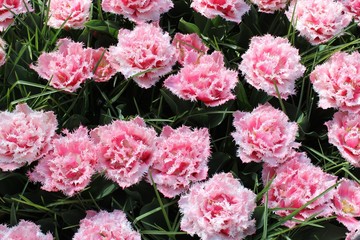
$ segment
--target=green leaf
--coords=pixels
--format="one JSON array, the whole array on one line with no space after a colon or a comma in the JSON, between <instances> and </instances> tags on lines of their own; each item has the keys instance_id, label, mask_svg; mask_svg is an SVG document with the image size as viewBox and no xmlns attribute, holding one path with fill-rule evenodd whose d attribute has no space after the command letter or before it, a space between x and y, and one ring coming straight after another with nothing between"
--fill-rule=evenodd
<instances>
[{"instance_id":1,"label":"green leaf","mask_svg":"<svg viewBox=\"0 0 360 240\"><path fill-rule=\"evenodd\" d=\"M251 93L250 98L250 105L253 106L258 106L259 104L263 104L267 102L274 97L268 95L263 91L259 91L254 88Z\"/></svg>"},{"instance_id":2,"label":"green leaf","mask_svg":"<svg viewBox=\"0 0 360 240\"><path fill-rule=\"evenodd\" d=\"M16 225L17 223L17 219L16 210L17 212L14 201L11 205L10 216L10 224L12 225Z\"/></svg>"},{"instance_id":3,"label":"green leaf","mask_svg":"<svg viewBox=\"0 0 360 240\"><path fill-rule=\"evenodd\" d=\"M214 116L209 116L209 119L208 128L211 129L220 125L223 121L228 113L221 113L217 114L212 115ZM226 112L226 109L225 110Z\"/></svg>"},{"instance_id":4,"label":"green leaf","mask_svg":"<svg viewBox=\"0 0 360 240\"><path fill-rule=\"evenodd\" d=\"M249 102L244 86L241 81L239 81L237 86L235 90L236 92L236 96L239 103L240 108L247 111L250 111L252 108L251 104Z\"/></svg>"},{"instance_id":5,"label":"green leaf","mask_svg":"<svg viewBox=\"0 0 360 240\"><path fill-rule=\"evenodd\" d=\"M179 22L178 27L182 32L187 33L195 33L199 35L201 35L201 31L200 30L197 26L197 25L194 24L186 21L182 18L181 18Z\"/></svg>"},{"instance_id":6,"label":"green leaf","mask_svg":"<svg viewBox=\"0 0 360 240\"><path fill-rule=\"evenodd\" d=\"M75 209L73 209L71 210L65 211L60 214L63 220L67 225L72 226L70 225L75 225L79 224L80 220L84 218L86 214L85 213L85 212Z\"/></svg>"},{"instance_id":7,"label":"green leaf","mask_svg":"<svg viewBox=\"0 0 360 240\"><path fill-rule=\"evenodd\" d=\"M89 190L94 199L99 200L104 198L107 196L108 196L119 188L119 186L113 182L109 180L102 177L98 177L92 182L91 187Z\"/></svg>"},{"instance_id":8,"label":"green leaf","mask_svg":"<svg viewBox=\"0 0 360 240\"><path fill-rule=\"evenodd\" d=\"M154 230L144 230L146 231L141 231L142 234L149 235L185 235L188 233L184 232L180 232L166 231L160 230L162 231Z\"/></svg>"},{"instance_id":9,"label":"green leaf","mask_svg":"<svg viewBox=\"0 0 360 240\"><path fill-rule=\"evenodd\" d=\"M264 215L265 211L264 213L265 207L263 206L259 206L257 207L256 207L253 213L253 216L256 220L256 229L261 229L264 225Z\"/></svg>"},{"instance_id":10,"label":"green leaf","mask_svg":"<svg viewBox=\"0 0 360 240\"><path fill-rule=\"evenodd\" d=\"M179 98L173 94L168 90L163 88L164 89L160 89L160 92L163 97L165 101L169 106L173 113L177 114L179 118L180 118L182 114L189 112L194 106L196 103L189 101L184 100Z\"/></svg>"},{"instance_id":11,"label":"green leaf","mask_svg":"<svg viewBox=\"0 0 360 240\"><path fill-rule=\"evenodd\" d=\"M90 30L99 31L110 34L112 36L115 38L117 37L118 33L118 28L119 28L117 24L111 21L95 20L91 20L87 22L84 25L90 29Z\"/></svg>"},{"instance_id":12,"label":"green leaf","mask_svg":"<svg viewBox=\"0 0 360 240\"><path fill-rule=\"evenodd\" d=\"M222 106L216 107L211 107L203 109L198 109L193 111L191 115L189 115L189 120L196 123L200 126L208 127L210 129L214 128L218 126L224 121L226 117L233 114L233 111L227 111L227 109L231 106L231 102L228 103Z\"/></svg>"},{"instance_id":13,"label":"green leaf","mask_svg":"<svg viewBox=\"0 0 360 240\"><path fill-rule=\"evenodd\" d=\"M73 129L77 128L81 125L86 125L89 121L85 116L78 114L73 114L68 118L66 122L64 122L64 126L62 127L69 129Z\"/></svg>"},{"instance_id":14,"label":"green leaf","mask_svg":"<svg viewBox=\"0 0 360 240\"><path fill-rule=\"evenodd\" d=\"M156 198L153 198L152 202L143 206L140 211L140 215L137 219L137 220L141 219L140 222L144 223L144 228L149 230L153 230L153 228L149 225L156 225L161 227L165 229L167 228L167 225L160 207L159 203ZM164 207L165 206L166 206L167 201L166 199L162 199L163 203L165 203Z\"/></svg>"},{"instance_id":15,"label":"green leaf","mask_svg":"<svg viewBox=\"0 0 360 240\"><path fill-rule=\"evenodd\" d=\"M223 171L225 165L229 164L230 160L231 162L231 157L229 154L222 152L215 152L213 153L208 165L209 165L209 175Z\"/></svg>"},{"instance_id":16,"label":"green leaf","mask_svg":"<svg viewBox=\"0 0 360 240\"><path fill-rule=\"evenodd\" d=\"M160 91L162 96L163 96L166 102L174 113L179 113L178 108L176 103L173 99L173 97L168 91L161 89Z\"/></svg>"},{"instance_id":17,"label":"green leaf","mask_svg":"<svg viewBox=\"0 0 360 240\"><path fill-rule=\"evenodd\" d=\"M292 236L292 240L304 240L302 239L311 240L325 239L328 240L341 240L345 238L346 229L343 227L339 227L335 225L328 223L324 223L322 228L316 228L312 226L302 228L297 230L295 234Z\"/></svg>"}]
</instances>

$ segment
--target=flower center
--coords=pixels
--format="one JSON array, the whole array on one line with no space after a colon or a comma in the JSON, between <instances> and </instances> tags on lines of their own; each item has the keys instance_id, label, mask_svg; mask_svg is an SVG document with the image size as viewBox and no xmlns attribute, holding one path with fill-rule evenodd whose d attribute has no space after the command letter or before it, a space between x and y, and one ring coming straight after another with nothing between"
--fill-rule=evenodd
<instances>
[{"instance_id":1,"label":"flower center","mask_svg":"<svg viewBox=\"0 0 360 240\"><path fill-rule=\"evenodd\" d=\"M355 211L354 207L347 201L344 198L342 201L341 199L342 207L342 211L345 213L349 213L353 214Z\"/></svg>"}]
</instances>

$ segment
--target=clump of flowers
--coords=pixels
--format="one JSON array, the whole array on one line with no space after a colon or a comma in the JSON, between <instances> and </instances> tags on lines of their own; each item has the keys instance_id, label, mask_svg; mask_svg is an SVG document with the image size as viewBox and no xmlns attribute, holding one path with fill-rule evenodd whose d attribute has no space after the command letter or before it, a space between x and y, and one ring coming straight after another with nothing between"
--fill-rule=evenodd
<instances>
[{"instance_id":1,"label":"clump of flowers","mask_svg":"<svg viewBox=\"0 0 360 240\"><path fill-rule=\"evenodd\" d=\"M30 67L38 73L40 77L50 81L50 86L69 92L75 92L85 80L93 76L90 62L91 60L91 50L83 48L83 44L75 42L69 39L64 38L57 41L58 50L54 52L41 54L38 59L37 65L30 65Z\"/></svg>"},{"instance_id":2,"label":"clump of flowers","mask_svg":"<svg viewBox=\"0 0 360 240\"><path fill-rule=\"evenodd\" d=\"M270 208L285 208L282 210L276 210L275 214L284 217L289 215L296 209L302 207L310 201L312 202L292 218L298 220L303 221L310 217L316 216L319 217L327 217L332 215L333 211L331 207L335 189L327 190L336 184L337 177L323 172L322 169L311 164L310 159L307 158L305 154L296 152L295 154L291 154L287 161L277 168L270 171L266 169L267 172L276 174L269 188L267 196L268 206ZM295 226L299 221L286 221L284 225L291 228ZM268 174L263 174L263 177L267 177L262 181L267 182L272 176ZM319 198L319 195L323 193L328 190L329 191ZM313 201L316 197L317 199Z\"/></svg>"},{"instance_id":3,"label":"clump of flowers","mask_svg":"<svg viewBox=\"0 0 360 240\"><path fill-rule=\"evenodd\" d=\"M110 78L116 74L116 70L111 66L109 58L109 52L105 49L101 47L102 48L95 49L91 49L91 67L93 74L93 78L95 82L105 82L109 80L110 80Z\"/></svg>"},{"instance_id":4,"label":"clump of flowers","mask_svg":"<svg viewBox=\"0 0 360 240\"><path fill-rule=\"evenodd\" d=\"M279 92L280 98L287 99L289 95L295 94L295 80L301 77L306 69L300 62L301 59L299 55L299 51L295 48L291 46L290 42L286 39L281 37L275 37L268 34L260 37L252 37L249 48L242 56L242 61L239 68L245 76L246 81L258 90L263 90L269 95L277 97Z\"/></svg>"},{"instance_id":5,"label":"clump of flowers","mask_svg":"<svg viewBox=\"0 0 360 240\"><path fill-rule=\"evenodd\" d=\"M355 21L356 22L360 25L360 1L358 0L342 0L338 1L341 2L345 7L347 11L351 14Z\"/></svg>"},{"instance_id":6,"label":"clump of flowers","mask_svg":"<svg viewBox=\"0 0 360 240\"><path fill-rule=\"evenodd\" d=\"M173 6L172 0L150 0L146 1L136 0L131 1L121 0L102 0L102 8L104 11L122 15L126 18L137 23L143 23L149 21L157 21L160 19L160 15L170 10Z\"/></svg>"},{"instance_id":7,"label":"clump of flowers","mask_svg":"<svg viewBox=\"0 0 360 240\"><path fill-rule=\"evenodd\" d=\"M164 86L176 95L182 99L194 101L196 100L201 101L206 105L211 107L218 106L226 102L235 98L231 91L237 84L238 80L236 71L229 70L224 67L223 53L215 51L210 55L204 55L198 58L198 60L192 64L187 64L180 70L178 74L169 76L164 82Z\"/></svg>"},{"instance_id":8,"label":"clump of flowers","mask_svg":"<svg viewBox=\"0 0 360 240\"><path fill-rule=\"evenodd\" d=\"M273 13L276 11L281 10L285 8L288 2L288 0L251 0L251 2L257 5L259 9L259 12L272 13Z\"/></svg>"},{"instance_id":9,"label":"clump of flowers","mask_svg":"<svg viewBox=\"0 0 360 240\"><path fill-rule=\"evenodd\" d=\"M0 39L0 66L4 65L6 60L6 51L5 51L7 46L6 42L1 38Z\"/></svg>"},{"instance_id":10,"label":"clump of flowers","mask_svg":"<svg viewBox=\"0 0 360 240\"><path fill-rule=\"evenodd\" d=\"M201 39L198 35L194 33L190 34L186 34L176 33L171 44L175 46L177 51L178 61L181 65L191 64L196 62L201 56L207 53L208 49L208 47L203 43Z\"/></svg>"},{"instance_id":11,"label":"clump of flowers","mask_svg":"<svg viewBox=\"0 0 360 240\"><path fill-rule=\"evenodd\" d=\"M84 24L89 19L91 0L51 0L49 8L49 18L47 22L48 26L58 29L64 27L62 28L66 28L81 29L85 27Z\"/></svg>"},{"instance_id":12,"label":"clump of flowers","mask_svg":"<svg viewBox=\"0 0 360 240\"><path fill-rule=\"evenodd\" d=\"M99 212L91 211L87 211L86 217L80 221L80 226L78 230L74 235L73 240L96 239L103 239L120 240L124 239L129 240L141 240L141 236L138 232L134 231L126 217L126 214L120 210L115 210L112 212L101 211Z\"/></svg>"},{"instance_id":13,"label":"clump of flowers","mask_svg":"<svg viewBox=\"0 0 360 240\"><path fill-rule=\"evenodd\" d=\"M299 31L301 36L305 37L312 45L316 45L327 42L329 40L334 36L341 33L346 26L351 22L351 15L346 10L341 2L330 0L299 0L295 1L291 1L289 8L285 13L288 19L293 23L295 28Z\"/></svg>"},{"instance_id":14,"label":"clump of flowers","mask_svg":"<svg viewBox=\"0 0 360 240\"><path fill-rule=\"evenodd\" d=\"M255 162L259 162L263 161L272 166L276 166L286 161L289 154L300 145L294 141L298 130L298 125L294 122L290 122L286 114L280 110L275 109L269 104L257 106L251 113L236 111L234 114L234 119L233 123L235 130L232 135L238 147L237 155L244 163Z\"/></svg>"},{"instance_id":15,"label":"clump of flowers","mask_svg":"<svg viewBox=\"0 0 360 240\"><path fill-rule=\"evenodd\" d=\"M51 142L56 133L55 132L57 128L57 122L56 117L53 112L34 111L29 108L27 104L18 104L13 112L0 112L1 125L0 126L0 168L4 171L14 170L39 159L46 155L51 148Z\"/></svg>"},{"instance_id":16,"label":"clump of flowers","mask_svg":"<svg viewBox=\"0 0 360 240\"><path fill-rule=\"evenodd\" d=\"M319 94L319 107L324 109L331 108L339 108L343 111L356 112L356 113L360 112L360 96L358 93L360 90L360 53L356 51L350 54L343 52L338 52L334 54L324 63L315 67L313 71L310 75L310 79L313 85L314 90Z\"/></svg>"},{"instance_id":17,"label":"clump of flowers","mask_svg":"<svg viewBox=\"0 0 360 240\"><path fill-rule=\"evenodd\" d=\"M125 29L119 30L117 46L110 46L109 51L111 56L113 67L127 78L132 78L141 88L149 88L159 81L160 77L170 72L176 61L176 48L170 44L171 39L168 33L164 33L161 28L151 24L142 24L135 27L132 31Z\"/></svg>"},{"instance_id":18,"label":"clump of flowers","mask_svg":"<svg viewBox=\"0 0 360 240\"><path fill-rule=\"evenodd\" d=\"M256 206L256 195L250 190L243 187L239 181L233 177L231 173L220 173L215 175L206 182L197 183L192 186L187 194L182 195L178 203L183 216L181 220L181 229L192 236L196 234L203 240L219 239L230 240L239 240L243 239L247 236L255 233L255 220L251 216Z\"/></svg>"},{"instance_id":19,"label":"clump of flowers","mask_svg":"<svg viewBox=\"0 0 360 240\"><path fill-rule=\"evenodd\" d=\"M0 239L13 240L53 240L54 238L51 233L43 234L41 231L39 226L32 222L26 221L21 219L17 226L10 227L10 228L5 225L0 225Z\"/></svg>"},{"instance_id":20,"label":"clump of flowers","mask_svg":"<svg viewBox=\"0 0 360 240\"><path fill-rule=\"evenodd\" d=\"M88 135L88 130L84 127L81 126L73 132L69 132L68 130L63 130L64 136L60 136L52 141L53 151L40 160L38 164L33 171L28 173L30 181L39 182L42 184L42 189L48 191L61 191L68 196L72 196L76 193L82 190L89 184L92 175L95 171L95 167L97 162L97 150L93 143Z\"/></svg>"},{"instance_id":21,"label":"clump of flowers","mask_svg":"<svg viewBox=\"0 0 360 240\"><path fill-rule=\"evenodd\" d=\"M242 0L225 0L221 1L209 0L192 0L191 7L196 11L200 13L206 17L211 19L217 17L215 16L220 16L228 21L232 21L240 24L242 16L250 10L250 7Z\"/></svg>"},{"instance_id":22,"label":"clump of flowers","mask_svg":"<svg viewBox=\"0 0 360 240\"><path fill-rule=\"evenodd\" d=\"M192 183L206 179L208 169L207 165L210 154L210 136L207 128L197 129L191 130L188 126L183 126L175 130L168 126L165 126L162 130L162 132L156 145L156 150L154 158L154 163L150 168L152 180L149 175L148 182L154 181L159 191L165 196L171 198L187 190Z\"/></svg>"},{"instance_id":23,"label":"clump of flowers","mask_svg":"<svg viewBox=\"0 0 360 240\"><path fill-rule=\"evenodd\" d=\"M360 167L360 117L358 113L349 113L340 111L340 112L335 113L333 119L325 123L328 129L328 136L329 142L337 147L341 155L351 164L356 167Z\"/></svg>"},{"instance_id":24,"label":"clump of flowers","mask_svg":"<svg viewBox=\"0 0 360 240\"><path fill-rule=\"evenodd\" d=\"M122 121L118 120L109 125L96 127L90 134L95 143L99 144L99 156L98 169L105 172L105 176L114 181L123 188L128 187L139 182L148 170L153 161L154 149L157 135L154 129L147 127L143 119L138 117L130 121Z\"/></svg>"},{"instance_id":25,"label":"clump of flowers","mask_svg":"<svg viewBox=\"0 0 360 240\"><path fill-rule=\"evenodd\" d=\"M23 13L32 12L33 10L29 0L1 0L0 3L0 31L4 31L7 28L14 22L15 15L18 15Z\"/></svg>"},{"instance_id":26,"label":"clump of flowers","mask_svg":"<svg viewBox=\"0 0 360 240\"><path fill-rule=\"evenodd\" d=\"M351 231L356 230L360 223L355 217L360 217L360 185L356 182L344 178L338 186L334 195L333 202L335 213L337 216L337 220L342 223Z\"/></svg>"}]
</instances>

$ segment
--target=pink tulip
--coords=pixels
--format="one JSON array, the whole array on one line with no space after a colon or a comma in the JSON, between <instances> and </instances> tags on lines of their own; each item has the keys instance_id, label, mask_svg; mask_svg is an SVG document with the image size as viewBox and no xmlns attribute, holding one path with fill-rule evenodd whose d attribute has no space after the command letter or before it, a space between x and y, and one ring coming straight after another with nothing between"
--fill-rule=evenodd
<instances>
[{"instance_id":1,"label":"pink tulip","mask_svg":"<svg viewBox=\"0 0 360 240\"><path fill-rule=\"evenodd\" d=\"M0 126L0 168L4 171L14 170L23 166L31 163L45 156L52 149L51 142L56 133L58 123L53 112L34 111L29 108L27 104L18 104L13 112L0 112L1 125Z\"/></svg>"},{"instance_id":2,"label":"pink tulip","mask_svg":"<svg viewBox=\"0 0 360 240\"><path fill-rule=\"evenodd\" d=\"M220 173L215 175L207 181L194 184L186 194L182 195L179 201L179 205L180 211L183 215L180 226L182 230L186 232L192 236L196 234L203 240L213 240L217 239L228 240L239 240L243 239L247 236L255 233L255 220L251 216L256 206L256 195L250 190L245 188L238 180L233 177L231 173Z\"/></svg>"},{"instance_id":3,"label":"pink tulip","mask_svg":"<svg viewBox=\"0 0 360 240\"><path fill-rule=\"evenodd\" d=\"M139 117L137 117L130 121L124 121L118 120L106 126L100 126L91 131L90 135L93 140L99 146L99 160L97 169L105 174L106 177L117 183L120 187L125 188L140 182L143 177L147 172L150 166L153 162L154 149L157 135L154 129L150 127L147 127L143 119Z\"/></svg>"},{"instance_id":4,"label":"pink tulip","mask_svg":"<svg viewBox=\"0 0 360 240\"><path fill-rule=\"evenodd\" d=\"M154 163L150 168L153 180L160 192L165 196L171 198L184 192L189 188L192 183L206 179L208 168L207 164L210 156L210 136L207 128L197 129L191 130L188 126L183 126L174 130L168 126L164 126L156 146L156 150L154 158ZM147 181L151 182L150 176Z\"/></svg>"},{"instance_id":5,"label":"pink tulip","mask_svg":"<svg viewBox=\"0 0 360 240\"><path fill-rule=\"evenodd\" d=\"M258 37L252 37L249 48L242 56L242 61L239 68L245 77L245 80L256 89L265 91L268 95L278 97L276 87L281 98L287 99L289 95L295 95L295 80L302 76L306 69L300 62L301 59L299 55L299 51L291 45L287 39L280 37L274 37L269 35Z\"/></svg>"}]
</instances>

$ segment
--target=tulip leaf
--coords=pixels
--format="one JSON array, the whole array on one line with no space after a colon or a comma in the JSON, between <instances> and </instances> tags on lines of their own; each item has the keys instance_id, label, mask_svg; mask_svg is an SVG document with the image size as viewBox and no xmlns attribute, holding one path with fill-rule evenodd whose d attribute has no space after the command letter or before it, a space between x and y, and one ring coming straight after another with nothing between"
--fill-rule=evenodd
<instances>
[{"instance_id":1,"label":"tulip leaf","mask_svg":"<svg viewBox=\"0 0 360 240\"><path fill-rule=\"evenodd\" d=\"M200 30L197 26L197 25L194 24L186 21L182 18L181 18L178 25L178 28L182 31L186 33L195 33L199 35L201 34Z\"/></svg>"}]
</instances>

